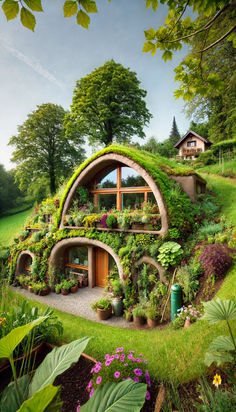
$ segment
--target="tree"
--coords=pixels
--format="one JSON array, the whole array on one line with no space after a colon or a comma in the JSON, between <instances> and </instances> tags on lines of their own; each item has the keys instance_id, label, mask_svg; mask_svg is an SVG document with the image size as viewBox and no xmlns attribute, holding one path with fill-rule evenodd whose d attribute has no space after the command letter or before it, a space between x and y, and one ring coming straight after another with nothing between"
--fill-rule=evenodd
<instances>
[{"instance_id":1,"label":"tree","mask_svg":"<svg viewBox=\"0 0 236 412\"><path fill-rule=\"evenodd\" d=\"M55 193L58 182L60 178L68 176L76 165L78 165L84 158L84 150L80 147L83 143L83 139L74 133L73 140L71 137L67 138L63 126L63 122L66 112L62 107L51 103L39 105L36 110L29 114L27 119L22 125L18 127L18 134L10 139L9 144L15 147L11 161L17 164L15 175L16 179L21 189L28 188L29 192L31 185L35 186L35 183L40 185L40 180L46 176L49 184L51 194Z\"/></svg>"},{"instance_id":2,"label":"tree","mask_svg":"<svg viewBox=\"0 0 236 412\"><path fill-rule=\"evenodd\" d=\"M144 99L146 92L139 87L140 83L135 73L112 60L107 62L102 66L96 69L90 74L83 78L77 81L72 102L71 111L65 122L67 134L71 127L75 127L79 134L84 137L88 137L91 144L98 143L106 146L114 141L121 143L125 143L130 141L133 135L143 138L144 136L143 127L149 123L151 115L146 107Z\"/></svg>"},{"instance_id":3,"label":"tree","mask_svg":"<svg viewBox=\"0 0 236 412\"><path fill-rule=\"evenodd\" d=\"M12 171L6 171L3 165L1 163L0 165L0 200L1 198L0 205L0 214L7 211L12 208L18 206L25 201L24 196L24 194L22 193L14 182L14 175Z\"/></svg>"},{"instance_id":4,"label":"tree","mask_svg":"<svg viewBox=\"0 0 236 412\"><path fill-rule=\"evenodd\" d=\"M174 145L179 141L181 137L180 136L176 122L175 117L173 119L172 127L169 137L169 139L173 144Z\"/></svg>"}]
</instances>

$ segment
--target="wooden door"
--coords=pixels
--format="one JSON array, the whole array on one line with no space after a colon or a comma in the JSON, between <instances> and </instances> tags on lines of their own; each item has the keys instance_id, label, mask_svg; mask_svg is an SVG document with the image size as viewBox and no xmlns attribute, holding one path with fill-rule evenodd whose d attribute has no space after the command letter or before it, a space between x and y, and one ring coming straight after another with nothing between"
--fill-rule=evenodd
<instances>
[{"instance_id":1,"label":"wooden door","mask_svg":"<svg viewBox=\"0 0 236 412\"><path fill-rule=\"evenodd\" d=\"M107 285L108 281L108 251L107 253L104 249L98 248L96 248L96 270L95 268L96 276L96 286L104 287Z\"/></svg>"}]
</instances>

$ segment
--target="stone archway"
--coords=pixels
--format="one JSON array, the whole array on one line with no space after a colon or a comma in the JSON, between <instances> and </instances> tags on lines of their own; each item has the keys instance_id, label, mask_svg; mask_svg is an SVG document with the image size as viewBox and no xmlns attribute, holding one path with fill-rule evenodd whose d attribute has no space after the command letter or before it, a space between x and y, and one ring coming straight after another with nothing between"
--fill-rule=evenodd
<instances>
[{"instance_id":1,"label":"stone archway","mask_svg":"<svg viewBox=\"0 0 236 412\"><path fill-rule=\"evenodd\" d=\"M138 266L144 263L154 266L158 271L160 279L162 282L166 283L168 282L164 275L165 269L157 262L152 258L148 256L142 256L136 263L135 261L135 266Z\"/></svg>"},{"instance_id":2,"label":"stone archway","mask_svg":"<svg viewBox=\"0 0 236 412\"><path fill-rule=\"evenodd\" d=\"M142 178L146 181L152 192L155 197L160 213L162 226L160 231L157 233L161 234L159 235L167 233L168 229L168 218L167 209L163 197L159 188L157 184L154 180L152 176L141 166L138 163L122 154L115 153L111 153L100 156L87 165L83 171L79 175L75 180L70 189L67 195L63 208L61 216L59 228L63 228L63 224L67 211L69 208L77 188L80 185L84 185L88 184L95 175L103 169L115 163L119 163L129 167L137 171Z\"/></svg>"},{"instance_id":3,"label":"stone archway","mask_svg":"<svg viewBox=\"0 0 236 412\"><path fill-rule=\"evenodd\" d=\"M28 257L30 257L32 258L32 262L35 257L34 253L28 250L25 250L20 253L18 257L17 262L16 268L15 275L18 276L24 272L25 268L25 264Z\"/></svg>"},{"instance_id":4,"label":"stone archway","mask_svg":"<svg viewBox=\"0 0 236 412\"><path fill-rule=\"evenodd\" d=\"M88 246L88 279L89 287L95 287L95 248L99 248L103 249L110 254L113 258L117 266L118 272L121 280L123 283L123 270L120 261L119 256L115 253L111 247L98 240L90 239L79 237L73 237L75 238L64 239L60 241L52 248L51 253L49 259L51 266L63 268L64 256L65 251L68 247L79 246Z\"/></svg>"}]
</instances>

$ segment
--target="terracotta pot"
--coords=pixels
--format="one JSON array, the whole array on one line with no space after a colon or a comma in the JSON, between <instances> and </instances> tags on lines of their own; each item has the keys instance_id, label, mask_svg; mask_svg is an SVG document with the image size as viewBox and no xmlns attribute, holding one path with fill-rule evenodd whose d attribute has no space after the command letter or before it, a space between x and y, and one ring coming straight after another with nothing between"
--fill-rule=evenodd
<instances>
[{"instance_id":1,"label":"terracotta pot","mask_svg":"<svg viewBox=\"0 0 236 412\"><path fill-rule=\"evenodd\" d=\"M79 287L78 282L75 286L70 288L70 292L72 293L76 293L77 292Z\"/></svg>"},{"instance_id":2,"label":"terracotta pot","mask_svg":"<svg viewBox=\"0 0 236 412\"><path fill-rule=\"evenodd\" d=\"M88 279L87 278L83 280L83 286L86 287L88 286Z\"/></svg>"},{"instance_id":3,"label":"terracotta pot","mask_svg":"<svg viewBox=\"0 0 236 412\"><path fill-rule=\"evenodd\" d=\"M61 290L55 290L56 295L57 294L60 294L61 292Z\"/></svg>"},{"instance_id":4,"label":"terracotta pot","mask_svg":"<svg viewBox=\"0 0 236 412\"><path fill-rule=\"evenodd\" d=\"M97 309L97 313L99 321L100 320L105 320L111 317L112 313L112 307L108 308L110 309Z\"/></svg>"},{"instance_id":5,"label":"terracotta pot","mask_svg":"<svg viewBox=\"0 0 236 412\"><path fill-rule=\"evenodd\" d=\"M149 327L150 328L154 328L158 325L158 321L157 319L153 319L147 318L147 323Z\"/></svg>"},{"instance_id":6,"label":"terracotta pot","mask_svg":"<svg viewBox=\"0 0 236 412\"><path fill-rule=\"evenodd\" d=\"M144 325L146 320L146 318L142 316L133 316L134 324L135 326L140 327Z\"/></svg>"},{"instance_id":7,"label":"terracotta pot","mask_svg":"<svg viewBox=\"0 0 236 412\"><path fill-rule=\"evenodd\" d=\"M43 290L39 291L39 295L41 296L45 296L49 294L50 292L50 288L49 287L45 289L41 289Z\"/></svg>"},{"instance_id":8,"label":"terracotta pot","mask_svg":"<svg viewBox=\"0 0 236 412\"><path fill-rule=\"evenodd\" d=\"M69 290L67 290L61 289L62 296L63 295L68 295L69 294Z\"/></svg>"},{"instance_id":9,"label":"terracotta pot","mask_svg":"<svg viewBox=\"0 0 236 412\"><path fill-rule=\"evenodd\" d=\"M185 328L189 327L191 323L190 320L191 319L186 319L185 322L184 326Z\"/></svg>"},{"instance_id":10,"label":"terracotta pot","mask_svg":"<svg viewBox=\"0 0 236 412\"><path fill-rule=\"evenodd\" d=\"M29 286L28 289L30 292L30 293L34 293L34 290L32 286Z\"/></svg>"}]
</instances>

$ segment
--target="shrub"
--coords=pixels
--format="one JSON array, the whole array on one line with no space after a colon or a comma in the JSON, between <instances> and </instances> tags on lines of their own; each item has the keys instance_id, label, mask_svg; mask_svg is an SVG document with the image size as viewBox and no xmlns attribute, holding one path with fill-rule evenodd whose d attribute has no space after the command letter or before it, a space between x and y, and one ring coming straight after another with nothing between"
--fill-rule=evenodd
<instances>
[{"instance_id":1,"label":"shrub","mask_svg":"<svg viewBox=\"0 0 236 412\"><path fill-rule=\"evenodd\" d=\"M116 215L110 214L107 216L106 223L107 227L111 228L116 226L117 222L117 218L114 216Z\"/></svg>"},{"instance_id":2,"label":"shrub","mask_svg":"<svg viewBox=\"0 0 236 412\"><path fill-rule=\"evenodd\" d=\"M175 242L165 242L159 249L158 261L160 262L163 267L167 269L170 265L174 266L172 265L178 264L180 260L183 253L183 251L181 247L182 246Z\"/></svg>"},{"instance_id":3,"label":"shrub","mask_svg":"<svg viewBox=\"0 0 236 412\"><path fill-rule=\"evenodd\" d=\"M144 234L137 234L135 240L136 244L145 248L149 247L149 245L153 243L154 239L153 235L152 234L148 234L142 233Z\"/></svg>"},{"instance_id":4,"label":"shrub","mask_svg":"<svg viewBox=\"0 0 236 412\"><path fill-rule=\"evenodd\" d=\"M132 312L133 316L140 317L145 317L146 315L146 309L142 306L144 305L139 304L135 306L132 310Z\"/></svg>"},{"instance_id":5,"label":"shrub","mask_svg":"<svg viewBox=\"0 0 236 412\"><path fill-rule=\"evenodd\" d=\"M182 308L177 311L180 313L178 313L176 318L172 324L174 329L177 329L183 327L186 319L189 319L191 324L195 322L202 317L203 313L203 311L201 307L194 307L191 305L190 305L187 307L183 306Z\"/></svg>"},{"instance_id":6,"label":"shrub","mask_svg":"<svg viewBox=\"0 0 236 412\"><path fill-rule=\"evenodd\" d=\"M200 235L203 235L204 238L207 238L209 236L214 235L218 233L221 233L223 229L222 228L221 224L209 223L211 224L207 223L204 226L200 227L199 232Z\"/></svg>"},{"instance_id":7,"label":"shrub","mask_svg":"<svg viewBox=\"0 0 236 412\"><path fill-rule=\"evenodd\" d=\"M209 277L213 274L218 278L223 278L229 268L233 262L233 258L229 254L229 249L225 246L221 244L211 244L213 245L208 245L204 247L200 256L198 260L201 262L204 269L205 274Z\"/></svg>"},{"instance_id":8,"label":"shrub","mask_svg":"<svg viewBox=\"0 0 236 412\"><path fill-rule=\"evenodd\" d=\"M236 227L235 227L232 232L231 237L231 238L228 244L230 245L228 246L234 249L236 249Z\"/></svg>"},{"instance_id":9,"label":"shrub","mask_svg":"<svg viewBox=\"0 0 236 412\"><path fill-rule=\"evenodd\" d=\"M217 162L217 159L214 154L213 151L209 150L206 151L199 154L198 161L202 163L204 165L209 165L213 164Z\"/></svg>"},{"instance_id":10,"label":"shrub","mask_svg":"<svg viewBox=\"0 0 236 412\"><path fill-rule=\"evenodd\" d=\"M146 310L146 313L145 314L147 318L154 320L158 319L158 318L160 315L158 311L156 306L154 305L149 305Z\"/></svg>"},{"instance_id":11,"label":"shrub","mask_svg":"<svg viewBox=\"0 0 236 412\"><path fill-rule=\"evenodd\" d=\"M109 227L107 226L107 222L108 214L104 214L101 219L101 223L104 228L105 228Z\"/></svg>"},{"instance_id":12,"label":"shrub","mask_svg":"<svg viewBox=\"0 0 236 412\"><path fill-rule=\"evenodd\" d=\"M171 228L168 230L168 234L171 239L178 239L180 237L180 233L178 229L174 227L175 228Z\"/></svg>"},{"instance_id":13,"label":"shrub","mask_svg":"<svg viewBox=\"0 0 236 412\"><path fill-rule=\"evenodd\" d=\"M178 269L176 277L177 284L178 282L182 288L184 295L184 302L188 302L192 301L195 297L199 288L199 283L198 278L202 273L202 268L200 263L194 264L196 263L194 263L190 265L186 265Z\"/></svg>"},{"instance_id":14,"label":"shrub","mask_svg":"<svg viewBox=\"0 0 236 412\"><path fill-rule=\"evenodd\" d=\"M95 389L101 384L108 382L121 382L124 380L132 380L136 382L145 383L150 387L151 385L151 381L149 373L147 369L147 361L143 358L143 354L136 357L134 351L125 351L123 347L120 347L115 350L114 354L106 354L103 362L97 362L91 371L92 375L92 379L88 382L87 389L90 394L90 398L93 394ZM146 396L146 400L149 400L151 396L147 389Z\"/></svg>"},{"instance_id":15,"label":"shrub","mask_svg":"<svg viewBox=\"0 0 236 412\"><path fill-rule=\"evenodd\" d=\"M151 256L155 259L157 256L159 252L159 249L161 245L161 240L158 240L149 245L149 252Z\"/></svg>"}]
</instances>

